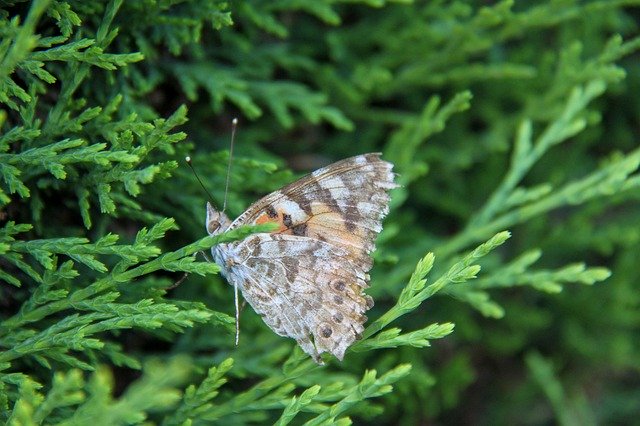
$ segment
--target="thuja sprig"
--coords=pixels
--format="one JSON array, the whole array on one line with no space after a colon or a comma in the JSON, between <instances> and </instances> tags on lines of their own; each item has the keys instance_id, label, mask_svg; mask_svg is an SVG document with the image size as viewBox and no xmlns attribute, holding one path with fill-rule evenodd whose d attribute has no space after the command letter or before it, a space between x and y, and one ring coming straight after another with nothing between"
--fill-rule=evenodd
<instances>
[{"instance_id":1,"label":"thuja sprig","mask_svg":"<svg viewBox=\"0 0 640 426\"><path fill-rule=\"evenodd\" d=\"M173 56L180 56L185 52L200 51L204 31L209 27L217 30L234 24L227 2L216 2L189 1L176 3L175 2L155 3L153 7L139 2L125 2L125 8L119 17L132 33L131 42L136 44L146 57L155 58L167 54L167 49ZM119 41L123 41L126 37L121 37Z\"/></svg>"},{"instance_id":2,"label":"thuja sprig","mask_svg":"<svg viewBox=\"0 0 640 426\"><path fill-rule=\"evenodd\" d=\"M37 354L36 360L47 367L51 367L47 358L66 363L73 367L92 370L92 366L69 354L71 350L81 352L88 350L100 350L105 344L98 338L91 337L101 332L134 328L143 329L153 329L170 326L175 331L179 331L186 327L192 327L195 322L205 322L211 317L210 313L203 309L180 309L171 303L156 303L151 300L143 300L135 304L101 303L93 308L98 308L96 312L81 315L77 314L70 315L39 333L18 343L13 342L12 347L0 354L0 363L7 362L23 357Z\"/></svg>"},{"instance_id":3,"label":"thuja sprig","mask_svg":"<svg viewBox=\"0 0 640 426\"><path fill-rule=\"evenodd\" d=\"M583 87L578 87L573 90L566 103L562 114L548 126L537 138L533 141L532 123L526 119L521 125L517 133L510 167L502 182L491 196L489 200L469 222L463 231L438 248L437 255L447 257L470 244L496 232L500 229L504 229L565 205L577 205L598 197L607 196L638 187L640 181L633 173L637 171L640 161L640 150L635 150L624 156L618 155L600 169L574 182L570 182L555 190L547 183L529 189L517 187L521 181L534 165L548 150L580 132L586 127L586 119L582 116L589 102L604 92L605 86L601 80L595 80Z\"/></svg>"},{"instance_id":4,"label":"thuja sprig","mask_svg":"<svg viewBox=\"0 0 640 426\"><path fill-rule=\"evenodd\" d=\"M640 186L640 181L636 173L640 164L640 150L635 150L625 155L615 155L599 169L582 178L555 189L547 182L527 189L518 186L532 167L547 151L583 130L586 125L584 111L590 101L604 92L605 85L601 80L595 80L583 87L575 88L566 103L562 114L555 120L534 140L531 121L525 120L518 129L510 167L502 182L485 205L462 232L438 248L437 254L445 257L497 230L512 226L562 206L581 204L593 199L632 190ZM485 290L496 287L527 285L545 292L559 292L562 288L562 284L574 282L589 284L606 279L611 273L604 268L588 268L581 263L554 270L537 270L529 268L539 257L540 253L528 252L510 264L495 270L481 280L463 288L451 287L447 292L468 303L486 316L501 318L504 314L503 308L492 300Z\"/></svg>"},{"instance_id":5,"label":"thuja sprig","mask_svg":"<svg viewBox=\"0 0 640 426\"><path fill-rule=\"evenodd\" d=\"M59 21L64 35L52 37L38 37L34 35L35 26L49 2L43 1L33 2L24 24L19 27L17 19L13 21L14 42L0 47L0 75L6 74L0 83L0 99L20 112L11 117L12 121L21 120L0 137L0 204L9 203L9 194L17 193L22 198L32 197L31 210L36 229L40 231L43 205L39 192L47 188L58 188L65 185L60 180L68 180L77 193L82 219L87 228L91 227L90 200L96 196L101 212L116 215L120 205L125 213L143 209L132 198L141 192L141 185L150 183L159 177L165 177L178 166L175 160L143 165L151 151L158 149L173 154L172 145L184 139L186 134L172 130L186 121L186 108L182 107L167 119L156 119L151 123L140 120L134 112L120 119L123 94L104 96L111 99L105 107L95 106L85 107L89 100L77 96L78 90L89 75L91 69L96 67L110 71L144 59L140 53L105 53L119 31L113 27L114 18L124 3L120 0L113 0L106 4L94 38L80 38L68 42L73 27L81 22L68 5L56 4L48 15ZM54 105L38 97L55 81L61 81ZM12 80L17 74L19 70L29 86L24 89ZM149 214L140 211L138 217L149 220ZM48 66L49 62L64 63L64 67ZM97 136L99 140L87 139L87 135Z\"/></svg>"},{"instance_id":6,"label":"thuja sprig","mask_svg":"<svg viewBox=\"0 0 640 426\"><path fill-rule=\"evenodd\" d=\"M548 91L541 97L534 97L528 100L528 105L526 109L526 115L538 115L542 112L545 117L548 113L548 107L557 103L559 99L565 98L567 93L575 86L588 83L594 79L599 79L608 84L614 84L623 80L627 73L624 68L620 66L616 62L638 50L640 46L640 36L626 41L618 34L615 34L609 39L599 55L584 57L584 44L580 41L574 41L561 50L558 59L557 71L554 73L552 85Z\"/></svg>"},{"instance_id":7,"label":"thuja sprig","mask_svg":"<svg viewBox=\"0 0 640 426\"><path fill-rule=\"evenodd\" d=\"M98 419L105 424L135 424L143 422L153 411L166 411L177 403L180 397L177 386L183 383L191 368L188 359L181 357L176 357L165 363L153 360L145 364L142 377L131 384L123 394L116 399L113 395L114 379L109 369L103 367L94 372L87 383L76 377L67 376L58 387L66 387L70 389L65 398L58 401L57 406L73 405L74 411L52 410L48 416L57 420L55 424L68 425L88 424Z\"/></svg>"},{"instance_id":8,"label":"thuja sprig","mask_svg":"<svg viewBox=\"0 0 640 426\"><path fill-rule=\"evenodd\" d=\"M606 280L612 274L607 268L599 267L588 267L583 263L575 263L554 270L548 269L532 269L533 264L540 259L542 252L538 250L532 250L523 254L511 262L489 272L463 288L455 287L450 287L444 291L458 299L468 303L487 317L500 318L504 317L504 310L499 304L492 300L487 290L491 289L521 286L529 286L537 290L552 294L562 292L565 283L578 283L589 285Z\"/></svg>"},{"instance_id":9,"label":"thuja sprig","mask_svg":"<svg viewBox=\"0 0 640 426\"><path fill-rule=\"evenodd\" d=\"M569 425L578 422L584 422L584 424L596 424L595 420L597 417L593 411L583 390L579 389L572 389L570 393L565 389L561 380L555 370L552 360L544 357L536 352L532 352L526 355L526 363L529 370L530 376L547 398L559 422L559 423Z\"/></svg>"},{"instance_id":10,"label":"thuja sprig","mask_svg":"<svg viewBox=\"0 0 640 426\"><path fill-rule=\"evenodd\" d=\"M294 345L289 357L282 366L281 371L274 371L266 378L257 383L245 391L235 394L223 401L219 401L215 404L209 404L199 412L199 418L208 421L215 421L233 415L238 418L260 410L285 409L292 402L287 400L301 378L316 372L320 367L305 354L298 346ZM342 398L344 389L342 385L332 390L325 387L330 392L321 398L325 401L335 401ZM319 412L325 407L312 404L306 407L315 412ZM295 406L289 412L292 416Z\"/></svg>"},{"instance_id":11,"label":"thuja sprig","mask_svg":"<svg viewBox=\"0 0 640 426\"><path fill-rule=\"evenodd\" d=\"M18 104L15 100L27 102L31 99L28 93L10 77L15 70L19 63L27 57L30 51L36 47L38 37L35 33L35 28L41 16L46 10L49 1L43 0L37 0L32 3L23 25L21 27L18 19L13 19L5 30L8 35L12 36L13 42L0 44L0 102L13 109L18 109Z\"/></svg>"},{"instance_id":12,"label":"thuja sprig","mask_svg":"<svg viewBox=\"0 0 640 426\"><path fill-rule=\"evenodd\" d=\"M353 130L353 123L338 109L329 105L327 96L313 91L301 83L290 81L277 82L271 81L267 83L240 78L236 73L212 63L201 63L196 66L192 63L187 65L179 62L174 62L169 65L187 96L192 100L196 100L198 96L198 89L202 87L211 98L215 110L219 110L225 101L229 101L241 109L246 116L253 119L260 117L264 113L262 105L269 109L271 113L284 128L291 128L295 122L295 115L299 113L312 123L328 122L338 129Z\"/></svg>"},{"instance_id":13,"label":"thuja sprig","mask_svg":"<svg viewBox=\"0 0 640 426\"><path fill-rule=\"evenodd\" d=\"M0 375L4 383L12 383L15 378L19 391L11 412L6 411L7 419L7 424L19 424L30 425L34 424L33 419L33 415L35 408L42 403L43 399L42 395L36 391L43 386L42 385L28 378L17 377L17 375Z\"/></svg>"},{"instance_id":14,"label":"thuja sprig","mask_svg":"<svg viewBox=\"0 0 640 426\"><path fill-rule=\"evenodd\" d=\"M170 154L174 153L173 145L187 137L184 132L172 132L174 128L185 123L187 111L186 107L182 106L166 119L155 119L153 124L141 122L136 119L128 120L124 122L114 122L112 127L107 125L103 130L105 137L113 142L115 146L125 149L137 158L133 164L120 163L108 168L104 167L94 169L80 179L79 186L77 190L80 210L86 228L92 227L89 209L91 196L96 193L102 213L116 214L116 200L126 201L126 205L136 210L141 210L140 206L128 197L120 197L121 193L116 185L122 184L126 192L132 196L137 196L140 192L140 185L150 183L158 177L167 177L171 171L177 168L177 162L171 161L149 165L140 169L133 168L143 163L153 150L159 149ZM133 137L135 131L138 137ZM109 116L104 118L110 120ZM138 126L142 127L136 130Z\"/></svg>"},{"instance_id":15,"label":"thuja sprig","mask_svg":"<svg viewBox=\"0 0 640 426\"><path fill-rule=\"evenodd\" d=\"M55 106L49 118L56 123L64 123L60 120L62 112L69 104L70 96L86 76L89 67L95 66L108 70L112 70L142 60L143 56L139 53L116 54L104 53L105 49L116 33L109 29L114 16L123 1L113 1L109 3L101 28L95 39L80 39L54 47L51 45L67 42L73 25L64 25L64 36L41 38L35 35L35 27L50 2L46 0L33 1L23 25L19 27L18 20L12 20L13 43L4 44L0 49L0 101L12 109L20 110L20 103L33 102L33 94L23 88L13 80L12 75L16 75L15 71L19 70L26 76L29 83L42 87L41 81L49 85L59 79L64 83L60 101ZM49 61L68 62L73 64L73 71L69 75L56 77L43 67ZM78 17L73 13L57 14L68 22L80 23ZM48 49L33 52L40 46Z\"/></svg>"},{"instance_id":16,"label":"thuja sprig","mask_svg":"<svg viewBox=\"0 0 640 426\"><path fill-rule=\"evenodd\" d=\"M636 150L624 156L618 156L601 168L581 179L569 183L545 196L537 199L533 202L520 206L493 218L485 224L470 228L459 234L440 247L437 252L441 255L450 254L466 244L498 229L520 223L554 209L566 205L578 205L598 197L608 196L625 191L629 191L640 186L640 180L635 174L640 164L640 150Z\"/></svg>"},{"instance_id":17,"label":"thuja sprig","mask_svg":"<svg viewBox=\"0 0 640 426\"><path fill-rule=\"evenodd\" d=\"M106 272L107 268L104 263L98 260L96 256L103 255L113 255L119 257L127 264L133 264L147 260L160 254L160 250L156 247L148 245L151 241L145 242L138 238L133 245L116 245L119 238L117 235L109 234L101 238L95 243L91 243L85 238L61 238L25 241L16 240L15 235L26 232L32 229L31 225L8 222L0 232L0 256L20 269L26 274L37 282L42 283L44 278L31 265L23 260L25 255L31 256L46 270L51 271L55 270L56 254L64 255L98 272ZM169 229L175 228L174 221L166 220L157 224L150 233L155 236L162 230L162 235ZM2 271L0 277L11 284L19 286L20 282L16 277ZM147 235L147 230L142 230L140 235ZM70 271L65 273L69 279L69 273L74 273Z\"/></svg>"},{"instance_id":18,"label":"thuja sprig","mask_svg":"<svg viewBox=\"0 0 640 426\"><path fill-rule=\"evenodd\" d=\"M132 264L146 260L159 254L160 250L156 247L138 244L132 245L115 245L119 237L113 234L108 234L92 244L85 238L56 238L15 242L11 244L9 250L18 253L30 254L46 269L53 269L53 254L63 254L84 265L98 272L106 272L107 268L104 264L96 259L96 255L113 255L121 258Z\"/></svg>"},{"instance_id":19,"label":"thuja sprig","mask_svg":"<svg viewBox=\"0 0 640 426\"><path fill-rule=\"evenodd\" d=\"M419 261L414 272L411 277L408 284L402 291L397 303L389 310L365 329L363 336L364 340L351 346L355 348L366 343L369 338L383 329L394 320L416 309L424 301L451 284L465 282L475 278L481 267L474 262L485 256L497 247L501 245L510 237L510 233L505 231L497 234L486 242L482 244L458 261L446 272L432 284L427 285L426 275L431 271L435 258L433 254L429 253ZM388 331L384 339L378 338L372 343L373 347L380 347L391 346L403 343L414 344L420 346L426 346L425 340L428 336L443 337L452 331L452 325L448 324L429 326L413 335L399 335L399 331Z\"/></svg>"},{"instance_id":20,"label":"thuja sprig","mask_svg":"<svg viewBox=\"0 0 640 426\"><path fill-rule=\"evenodd\" d=\"M233 367L233 359L229 358L220 363L217 367L211 367L208 371L207 377L197 386L191 384L185 391L181 403L172 415L166 418L163 424L169 426L182 424L188 419L199 418L212 408L212 400L218 396L220 387L224 385L227 381L225 375Z\"/></svg>"},{"instance_id":21,"label":"thuja sprig","mask_svg":"<svg viewBox=\"0 0 640 426\"><path fill-rule=\"evenodd\" d=\"M259 28L275 36L282 38L287 37L289 33L289 27L282 23L281 11L294 11L306 13L322 21L326 24L334 26L340 24L342 18L338 12L336 4L324 2L300 2L293 0L285 0L277 3L247 3L243 8L243 12L252 23ZM403 3L403 0L356 0L351 3L360 3L366 6L380 8L389 3Z\"/></svg>"},{"instance_id":22,"label":"thuja sprig","mask_svg":"<svg viewBox=\"0 0 640 426\"><path fill-rule=\"evenodd\" d=\"M128 165L139 162L139 157L124 151L106 151L106 144L100 143L87 146L87 142L81 139L67 139L38 148L32 148L18 153L0 154L0 174L9 194L17 193L20 197L25 198L30 197L30 191L24 182L44 172L48 172L57 179L66 179L67 173L65 166L76 164L88 164L92 163L104 167L109 167L114 163L124 163ZM0 201L3 205L9 202L9 198L5 195L5 191L0 188Z\"/></svg>"},{"instance_id":23,"label":"thuja sprig","mask_svg":"<svg viewBox=\"0 0 640 426\"><path fill-rule=\"evenodd\" d=\"M49 366L48 357L78 368L91 369L91 365L70 354L71 350L88 352L102 348L105 342L91 336L108 331L131 328L154 329L164 327L177 331L192 326L194 322L204 322L212 318L225 326L232 321L220 315L215 316L200 304L184 305L146 299L133 304L117 303L120 294L117 290L119 285L159 270L180 271L200 274L215 273L220 269L216 264L195 261L193 255L223 241L231 241L245 237L251 233L273 230L273 224L245 227L212 237L206 237L174 252L166 253L141 265L133 266L141 259L125 256L114 266L109 274L87 286L68 293L66 289L56 290L55 297L36 291L20 312L4 321L0 326L0 345L10 348L0 354L0 363L31 355L44 366ZM174 226L172 220L164 220L149 231L144 230L139 233L136 244L140 253L149 244ZM52 315L68 309L88 312L81 314L72 314L39 332L25 327ZM27 244L25 251L33 248ZM116 251L117 247L105 246ZM42 246L36 245L37 249L43 250ZM19 334L14 331L24 329ZM113 356L117 351L110 351ZM152 253L157 254L157 248Z\"/></svg>"},{"instance_id":24,"label":"thuja sprig","mask_svg":"<svg viewBox=\"0 0 640 426\"><path fill-rule=\"evenodd\" d=\"M586 125L586 119L579 115L593 99L604 93L606 86L602 81L596 80L591 82L583 88L577 87L572 91L559 118L553 121L536 140L532 142L532 126L530 121L525 121L521 126L517 135L509 169L502 182L478 213L470 220L467 229L485 224L498 213L502 210L503 206L511 204L506 202L523 178L543 155L554 146L565 141L583 130Z\"/></svg>"},{"instance_id":25,"label":"thuja sprig","mask_svg":"<svg viewBox=\"0 0 640 426\"><path fill-rule=\"evenodd\" d=\"M83 424L97 414L110 424L124 424L144 421L154 411L165 413L171 410L173 414L166 417L161 424L170 426L192 420L211 421L219 417L212 416L214 407L211 401L218 395L219 389L226 381L225 376L233 364L233 360L227 359L218 366L211 368L202 383L198 386L190 385L182 397L177 387L185 381L191 369L189 359L177 357L166 363L152 361L145 364L142 377L131 384L120 398L113 397L113 380L110 372L105 367L95 370L87 383L79 370L71 370L65 373L56 373L50 390L45 394L40 393L41 386L26 377L19 377L15 374L0 375L0 382L18 386L19 396L10 414L10 421L24 420L28 424L38 424L46 419L64 425ZM407 376L411 367L405 364L400 365L379 377L375 370L366 371L360 382L347 387L340 383L331 384L322 389L320 385L311 386L298 396L288 396L295 387L292 383L277 388L257 405L253 404L236 406L237 416L261 409L284 409L278 424L285 425L292 421L301 410L317 413L307 424L345 423L346 418L339 418L364 400L379 397L392 391L392 384Z\"/></svg>"},{"instance_id":26,"label":"thuja sprig","mask_svg":"<svg viewBox=\"0 0 640 426\"><path fill-rule=\"evenodd\" d=\"M132 62L142 61L143 57L140 53L118 54L104 53L103 49L97 46L95 39L84 38L76 41L71 42L44 50L33 52L29 55L26 66L32 67L31 61L35 62L35 65L41 74L37 76L49 83L56 81L54 76L41 69L45 62L52 61L83 63L107 70L113 70L127 65Z\"/></svg>"},{"instance_id":27,"label":"thuja sprig","mask_svg":"<svg viewBox=\"0 0 640 426\"><path fill-rule=\"evenodd\" d=\"M48 144L44 146L30 149L14 154L0 154L0 161L6 164L14 165L26 171L25 176L29 177L40 173L43 168L58 179L65 179L67 175L63 166L72 163L95 163L96 165L108 167L115 163L133 163L139 161L139 157L124 151L106 151L107 145L103 143L98 143L87 146L87 141L80 139L66 139L61 141Z\"/></svg>"},{"instance_id":28,"label":"thuja sprig","mask_svg":"<svg viewBox=\"0 0 640 426\"><path fill-rule=\"evenodd\" d=\"M260 382L247 391L234 395L231 399L209 407L201 412L199 418L208 421L215 421L233 414L240 416L256 411L280 408L284 410L278 424L287 424L303 409L320 414L316 418L312 419L309 424L332 424L336 417L344 413L363 400L384 395L392 390L391 384L406 376L410 369L410 365L400 365L379 378L374 370L366 372L361 382L350 387L345 387L343 383L334 383L323 388L318 385L305 390L302 395L288 399L289 395L296 387L294 381L320 368L297 348L293 352L292 357L296 359L293 363L297 367L291 368L284 374L276 374ZM325 402L336 402L328 407Z\"/></svg>"},{"instance_id":29,"label":"thuja sprig","mask_svg":"<svg viewBox=\"0 0 640 426\"><path fill-rule=\"evenodd\" d=\"M301 410L313 402L315 398L321 390L321 386L315 385L305 390L298 396L293 396L283 412L281 416L275 424L277 426L285 426L291 422Z\"/></svg>"},{"instance_id":30,"label":"thuja sprig","mask_svg":"<svg viewBox=\"0 0 640 426\"><path fill-rule=\"evenodd\" d=\"M403 364L396 367L378 378L375 370L366 371L360 383L347 390L346 396L336 403L325 409L317 416L304 424L310 426L328 424L336 424L336 421L340 421L339 416L347 411L356 404L363 400L381 396L394 390L392 384L409 374L412 365L407 364Z\"/></svg>"},{"instance_id":31,"label":"thuja sprig","mask_svg":"<svg viewBox=\"0 0 640 426\"><path fill-rule=\"evenodd\" d=\"M575 263L553 270L529 269L541 256L541 250L531 250L521 255L513 261L470 284L472 288L485 289L527 285L549 293L557 293L563 290L563 283L575 282L590 285L608 278L612 274L607 268L599 267L588 267L582 262Z\"/></svg>"},{"instance_id":32,"label":"thuja sprig","mask_svg":"<svg viewBox=\"0 0 640 426\"><path fill-rule=\"evenodd\" d=\"M366 340L351 349L355 352L361 352L374 349L393 348L400 346L409 346L421 348L430 346L430 340L443 338L452 333L455 325L451 323L438 324L434 323L422 329L402 334L402 329L398 328L392 328L380 331L377 335Z\"/></svg>"},{"instance_id":33,"label":"thuja sprig","mask_svg":"<svg viewBox=\"0 0 640 426\"><path fill-rule=\"evenodd\" d=\"M205 237L176 251L163 254L157 258L132 268L130 263L124 260L118 263L107 276L98 280L86 287L73 291L66 299L53 302L37 308L27 313L18 314L4 321L0 326L0 335L22 325L39 320L46 316L70 307L74 304L113 288L122 282L126 282L150 273L163 269L179 271L180 261L219 243L241 239L253 233L273 231L273 224L265 224L261 225L241 227L228 232L211 237ZM141 243L146 243L158 238L174 226L173 220L168 219L154 226L150 231L143 230L139 235ZM194 260L184 263L193 269L189 272L205 274L218 272L219 267L212 263L198 261L198 268L192 268Z\"/></svg>"},{"instance_id":34,"label":"thuja sprig","mask_svg":"<svg viewBox=\"0 0 640 426\"><path fill-rule=\"evenodd\" d=\"M37 404L33 413L32 421L36 424L42 424L55 410L67 407L77 405L84 401L86 395L83 389L84 381L81 370L73 369L66 372L56 372L53 377L51 388L41 403Z\"/></svg>"}]
</instances>

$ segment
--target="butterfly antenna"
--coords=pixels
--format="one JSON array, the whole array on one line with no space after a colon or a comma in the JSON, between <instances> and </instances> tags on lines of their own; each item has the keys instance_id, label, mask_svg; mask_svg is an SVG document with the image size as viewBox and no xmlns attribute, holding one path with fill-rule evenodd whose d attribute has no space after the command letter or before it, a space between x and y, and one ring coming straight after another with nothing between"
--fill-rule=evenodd
<instances>
[{"instance_id":1,"label":"butterfly antenna","mask_svg":"<svg viewBox=\"0 0 640 426\"><path fill-rule=\"evenodd\" d=\"M192 164L192 161L190 156L186 156L188 157L185 157L185 161L192 171L197 180L201 186L202 188L208 196L211 203L213 204L213 198L203 183Z\"/></svg>"},{"instance_id":2,"label":"butterfly antenna","mask_svg":"<svg viewBox=\"0 0 640 426\"><path fill-rule=\"evenodd\" d=\"M224 213L226 210L228 190L230 181L230 174L232 165L234 142L238 123L238 119L234 118L232 121L232 128L230 148L228 166L226 180L224 198L223 207L222 212Z\"/></svg>"}]
</instances>

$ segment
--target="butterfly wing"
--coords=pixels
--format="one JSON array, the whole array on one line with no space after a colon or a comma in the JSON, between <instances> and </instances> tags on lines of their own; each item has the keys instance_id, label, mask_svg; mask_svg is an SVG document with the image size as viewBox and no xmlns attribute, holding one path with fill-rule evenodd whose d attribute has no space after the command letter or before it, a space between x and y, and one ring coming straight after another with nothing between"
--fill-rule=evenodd
<instances>
[{"instance_id":1,"label":"butterfly wing","mask_svg":"<svg viewBox=\"0 0 640 426\"><path fill-rule=\"evenodd\" d=\"M294 338L304 351L320 362L319 354L328 351L341 360L346 350L358 337L366 320L364 313L373 306L373 300L362 291L366 288L372 262L369 253L375 249L374 240L382 228L381 221L388 212L389 197L388 190L396 187L391 164L380 159L378 154L365 154L340 161L321 169L257 201L230 225L229 229L246 224L277 222L281 227L272 233L254 235L242 241L213 247L214 259L226 267L226 275L232 285L238 285L244 297L277 334Z\"/></svg>"},{"instance_id":2,"label":"butterfly wing","mask_svg":"<svg viewBox=\"0 0 640 426\"><path fill-rule=\"evenodd\" d=\"M231 224L230 229L245 224L258 224L272 221L280 224L280 229L274 232L281 234L303 236L328 242L347 251L352 261L367 272L373 264L369 255L375 248L374 239L382 228L381 221L388 212L389 196L387 191L398 186L394 182L393 165L379 158L380 154L372 153L349 158L320 169L264 197L251 206Z\"/></svg>"},{"instance_id":3,"label":"butterfly wing","mask_svg":"<svg viewBox=\"0 0 640 426\"><path fill-rule=\"evenodd\" d=\"M372 299L361 292L367 285L366 276L360 267L350 261L346 251L329 243L300 236L283 234L255 234L242 241L235 249L236 262L227 271L228 280L239 287L244 297L270 328L279 335L294 338L304 351L313 357L316 362L321 362L319 355L328 351L341 360L346 350L360 335L364 329L365 313L373 304Z\"/></svg>"}]
</instances>

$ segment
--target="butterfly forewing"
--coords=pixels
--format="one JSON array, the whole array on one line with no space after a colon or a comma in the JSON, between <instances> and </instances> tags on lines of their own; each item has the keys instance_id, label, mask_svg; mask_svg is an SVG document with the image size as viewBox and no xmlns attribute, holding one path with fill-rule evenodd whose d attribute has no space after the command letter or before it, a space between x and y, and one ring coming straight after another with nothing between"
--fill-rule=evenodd
<instances>
[{"instance_id":1,"label":"butterfly forewing","mask_svg":"<svg viewBox=\"0 0 640 426\"><path fill-rule=\"evenodd\" d=\"M371 266L371 261L368 255L375 247L374 242L376 236L382 229L381 220L388 212L389 196L387 191L395 187L392 164L381 160L378 154L366 154L343 160L318 170L283 188L268 195L252 205L246 212L233 222L231 228L244 224L252 224L273 221L280 223L280 229L276 232L325 240L348 250L353 258L363 265Z\"/></svg>"}]
</instances>

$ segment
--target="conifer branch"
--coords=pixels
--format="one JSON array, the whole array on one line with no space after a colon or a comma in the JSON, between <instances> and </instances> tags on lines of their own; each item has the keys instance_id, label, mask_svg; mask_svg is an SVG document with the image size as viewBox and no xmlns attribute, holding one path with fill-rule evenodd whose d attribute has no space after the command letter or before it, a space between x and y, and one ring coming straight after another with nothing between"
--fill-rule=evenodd
<instances>
[{"instance_id":1,"label":"conifer branch","mask_svg":"<svg viewBox=\"0 0 640 426\"><path fill-rule=\"evenodd\" d=\"M281 416L275 424L278 426L284 426L290 423L301 410L313 402L315 397L317 396L321 389L320 385L315 385L302 392L299 397L295 396L292 397L290 403L286 407Z\"/></svg>"},{"instance_id":2,"label":"conifer branch","mask_svg":"<svg viewBox=\"0 0 640 426\"><path fill-rule=\"evenodd\" d=\"M362 400L383 395L393 390L392 384L409 374L412 366L405 364L396 367L378 378L375 370L366 371L361 382L347 391L347 395L342 399L324 411L319 415L304 424L309 426L331 423L335 423L339 416L354 405Z\"/></svg>"},{"instance_id":3,"label":"conifer branch","mask_svg":"<svg viewBox=\"0 0 640 426\"><path fill-rule=\"evenodd\" d=\"M191 385L187 388L182 399L182 402L174 414L168 417L163 424L169 426L182 424L187 419L192 419L200 417L205 412L213 407L211 401L219 395L219 388L225 384L227 380L224 376L233 367L233 359L229 358L224 361L217 367L211 367L208 371L207 377L202 381L198 387Z\"/></svg>"},{"instance_id":4,"label":"conifer branch","mask_svg":"<svg viewBox=\"0 0 640 426\"><path fill-rule=\"evenodd\" d=\"M480 211L469 223L467 229L484 225L500 211L501 206L508 205L507 200L509 196L535 163L551 148L573 136L584 129L586 121L578 116L592 100L603 93L606 87L602 81L596 80L591 82L583 88L579 87L574 89L568 99L563 112L558 119L552 122L538 138L535 142L531 142L531 122L526 121L520 126L513 153L510 168L503 181Z\"/></svg>"},{"instance_id":5,"label":"conifer branch","mask_svg":"<svg viewBox=\"0 0 640 426\"><path fill-rule=\"evenodd\" d=\"M636 188L639 183L636 175L640 162L640 150L635 150L623 157L618 158L596 171L579 180L570 183L528 204L516 208L497 216L484 225L468 228L439 248L438 252L439 256L446 256L485 236L500 229L513 226L544 213L565 205L576 205L584 203L594 198L607 196Z\"/></svg>"},{"instance_id":6,"label":"conifer branch","mask_svg":"<svg viewBox=\"0 0 640 426\"><path fill-rule=\"evenodd\" d=\"M423 301L437 293L450 284L465 282L475 278L480 269L479 265L474 264L478 259L486 255L494 249L502 244L510 237L510 233L505 231L497 234L485 243L479 246L455 264L437 280L432 284L427 286L425 277L433 267L434 257L432 253L427 254L418 264L408 284L402 291L397 303L388 311L366 328L363 334L364 339L371 337L399 317L416 309ZM416 345L422 340L421 333L417 333ZM438 331L436 335L443 335L442 331ZM390 336L395 339L395 332ZM357 344L364 344L365 340ZM427 333L426 328L423 333Z\"/></svg>"}]
</instances>

